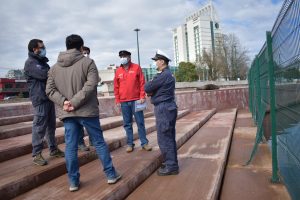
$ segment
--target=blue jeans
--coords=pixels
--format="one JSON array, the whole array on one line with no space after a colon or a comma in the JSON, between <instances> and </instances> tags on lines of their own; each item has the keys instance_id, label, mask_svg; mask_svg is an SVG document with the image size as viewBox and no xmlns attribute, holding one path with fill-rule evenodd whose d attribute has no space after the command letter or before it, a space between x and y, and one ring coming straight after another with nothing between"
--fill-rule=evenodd
<instances>
[{"instance_id":1,"label":"blue jeans","mask_svg":"<svg viewBox=\"0 0 300 200\"><path fill-rule=\"evenodd\" d=\"M134 101L131 101L127 102L123 102L121 103L121 107L123 118L124 128L126 132L127 138L127 145L130 146L134 146L133 139L133 130L132 126L133 120L133 114L138 127L138 134L141 142L141 146L148 144L148 141L146 137L146 133L144 120L144 116L143 111L135 112L134 111L134 105L135 107Z\"/></svg>"},{"instance_id":2,"label":"blue jeans","mask_svg":"<svg viewBox=\"0 0 300 200\"><path fill-rule=\"evenodd\" d=\"M46 101L46 102L34 107L34 116L32 130L32 144L33 148L32 155L33 157L42 152L43 148L43 142L45 136L50 152L56 149L57 147L55 138L56 122L55 108L54 103L50 101Z\"/></svg>"},{"instance_id":3,"label":"blue jeans","mask_svg":"<svg viewBox=\"0 0 300 200\"><path fill-rule=\"evenodd\" d=\"M79 129L81 129L79 133L79 139L78 143L79 145L83 145L84 143L84 129L82 125L81 128Z\"/></svg>"},{"instance_id":4,"label":"blue jeans","mask_svg":"<svg viewBox=\"0 0 300 200\"><path fill-rule=\"evenodd\" d=\"M84 128L82 125L81 128L79 135L79 138L78 145L85 145L84 138L85 135ZM91 138L89 138L89 144L92 145L93 145L91 141Z\"/></svg>"},{"instance_id":5,"label":"blue jeans","mask_svg":"<svg viewBox=\"0 0 300 200\"><path fill-rule=\"evenodd\" d=\"M66 147L65 152L66 168L67 168L70 185L78 185L80 176L79 169L78 159L77 155L79 135L83 125L85 127L96 149L97 154L102 164L104 173L105 173L107 178L110 179L114 178L118 175L113 165L109 150L107 145L103 137L103 134L98 117L70 117L64 119L65 135L65 139Z\"/></svg>"}]
</instances>

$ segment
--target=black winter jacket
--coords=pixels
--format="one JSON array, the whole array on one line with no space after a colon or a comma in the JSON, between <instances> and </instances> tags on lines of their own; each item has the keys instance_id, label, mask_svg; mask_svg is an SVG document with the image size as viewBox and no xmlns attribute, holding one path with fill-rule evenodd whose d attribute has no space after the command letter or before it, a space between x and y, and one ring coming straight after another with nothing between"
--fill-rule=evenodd
<instances>
[{"instance_id":1,"label":"black winter jacket","mask_svg":"<svg viewBox=\"0 0 300 200\"><path fill-rule=\"evenodd\" d=\"M37 106L49 100L45 92L47 79L47 75L50 68L48 64L46 63L49 61L48 58L37 55L32 52L28 52L28 58L25 63L24 70L25 75L27 82L29 90L29 96L32 102L32 106Z\"/></svg>"}]
</instances>

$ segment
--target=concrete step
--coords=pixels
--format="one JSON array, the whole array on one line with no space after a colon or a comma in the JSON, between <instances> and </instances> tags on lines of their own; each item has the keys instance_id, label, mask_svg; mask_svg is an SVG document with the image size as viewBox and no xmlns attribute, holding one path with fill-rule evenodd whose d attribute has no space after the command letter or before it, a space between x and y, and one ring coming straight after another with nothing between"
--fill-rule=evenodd
<instances>
[{"instance_id":1,"label":"concrete step","mask_svg":"<svg viewBox=\"0 0 300 200\"><path fill-rule=\"evenodd\" d=\"M0 162L1 162L21 156L30 153L32 150L32 136L31 134L28 134L24 135L0 140ZM101 126L103 130L107 130L122 126L123 123L122 116L114 116L116 117L111 117L100 119ZM64 129L65 128L61 127L56 129L56 131L55 135L57 144L60 144L64 142ZM153 116L153 113L145 113L145 117L148 117ZM45 149L47 146L46 140L44 144ZM117 131L115 130L110 130L113 131Z\"/></svg>"},{"instance_id":2,"label":"concrete step","mask_svg":"<svg viewBox=\"0 0 300 200\"><path fill-rule=\"evenodd\" d=\"M99 168L99 161L96 160L80 167L81 177L81 185L80 192L71 193L67 190L69 186L66 174L57 178L18 197L15 199L29 199L33 200L38 199L87 199L123 199L140 184L158 167L161 162L161 156L156 139L156 131L148 135L149 143L153 146L153 150L151 152L147 152L138 147L131 153L125 153L125 148L120 148L112 152L113 161L116 168L123 177L116 185L108 185L104 174L101 170L101 165ZM195 133L215 112L215 110L210 110L196 113L192 113L178 120L176 125L177 133L177 143L179 147Z\"/></svg>"},{"instance_id":3,"label":"concrete step","mask_svg":"<svg viewBox=\"0 0 300 200\"><path fill-rule=\"evenodd\" d=\"M9 117L4 117L0 118L0 126L8 125L10 124L14 124L22 122L31 121L33 120L33 114L30 114L28 115L15 116Z\"/></svg>"},{"instance_id":4,"label":"concrete step","mask_svg":"<svg viewBox=\"0 0 300 200\"><path fill-rule=\"evenodd\" d=\"M11 138L24 135L29 134L32 132L32 125L33 123L31 119L30 121L26 121L18 123L1 126L0 127L0 140ZM58 119L56 119L56 127L61 127L63 126L63 122Z\"/></svg>"},{"instance_id":5,"label":"concrete step","mask_svg":"<svg viewBox=\"0 0 300 200\"><path fill-rule=\"evenodd\" d=\"M25 121L17 123L6 125L0 126L0 140L24 135L33 133L32 132L32 121L33 117L32 115L32 119ZM103 130L106 130L112 128L110 127L114 127L121 126L123 122L122 120L122 116L115 116L113 117L108 117L103 119L104 121L109 121L109 123L105 123L102 126ZM57 118L56 123L56 127L58 128L63 126L63 122L61 121ZM143 115L146 117L153 116L153 114L152 112L148 112ZM14 117L10 117L13 119ZM20 118L18 117L16 117L16 118Z\"/></svg>"},{"instance_id":6,"label":"concrete step","mask_svg":"<svg viewBox=\"0 0 300 200\"><path fill-rule=\"evenodd\" d=\"M32 164L31 154L26 155L13 159L0 163L0 193L4 199L8 199L25 192L57 177L65 173L66 173L65 164L64 158L50 158L48 149L45 149L43 152L44 157L48 160L49 164L42 167ZM111 151L116 149L126 144L126 136L123 127L119 127L113 129L107 130L103 132L106 141ZM83 165L96 159L97 157L95 150L92 146L91 151L87 152L79 152L78 156L79 158L80 165ZM148 134L149 133L155 131L155 117L149 117L145 119L146 130ZM190 112L187 110L179 111L178 118L182 118ZM134 138L137 139L138 137L136 124L134 123L133 127L134 133ZM63 150L65 149L65 143L58 146ZM140 142L137 140L136 144Z\"/></svg>"},{"instance_id":7,"label":"concrete step","mask_svg":"<svg viewBox=\"0 0 300 200\"><path fill-rule=\"evenodd\" d=\"M236 117L237 109L229 109L217 113L202 127L192 137L192 138L181 147L178 152L180 171L179 175L176 176L162 177L154 173L142 184L125 199L132 200L141 199L145 200L160 199L165 199L180 200L184 199L189 200L197 200L218 199L218 194L220 190L223 174L226 164L227 156L230 145L232 133Z\"/></svg>"},{"instance_id":8,"label":"concrete step","mask_svg":"<svg viewBox=\"0 0 300 200\"><path fill-rule=\"evenodd\" d=\"M284 184L274 184L270 181L272 174L272 162L270 148L268 143L259 144L257 152L250 165L245 166L245 164L249 159L252 149L253 148L257 130L253 122L251 113L244 110L239 110L234 131L227 165L223 183L220 198L222 200L232 200L237 199L250 200L254 199L259 200L265 200L269 199L276 200L287 200L291 199Z\"/></svg>"}]
</instances>

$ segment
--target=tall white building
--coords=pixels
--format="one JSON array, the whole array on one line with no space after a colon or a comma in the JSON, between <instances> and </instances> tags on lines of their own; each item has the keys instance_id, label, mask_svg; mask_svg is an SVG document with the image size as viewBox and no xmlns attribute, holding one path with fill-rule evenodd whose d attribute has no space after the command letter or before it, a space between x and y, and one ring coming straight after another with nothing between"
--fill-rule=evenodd
<instances>
[{"instance_id":1,"label":"tall white building","mask_svg":"<svg viewBox=\"0 0 300 200\"><path fill-rule=\"evenodd\" d=\"M222 34L219 25L219 20L215 9L211 1L200 9L186 18L186 23L174 29L173 30L174 59L176 65L183 61L186 62L197 62L202 55L204 49L209 52L213 52L216 46L220 45L221 38Z\"/></svg>"}]
</instances>

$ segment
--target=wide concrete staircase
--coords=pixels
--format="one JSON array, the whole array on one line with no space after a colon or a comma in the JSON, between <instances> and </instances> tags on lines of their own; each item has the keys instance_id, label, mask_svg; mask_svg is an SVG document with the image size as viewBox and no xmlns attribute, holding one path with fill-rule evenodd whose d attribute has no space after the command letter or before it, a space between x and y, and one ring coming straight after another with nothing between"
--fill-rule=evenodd
<instances>
[{"instance_id":1,"label":"wide concrete staircase","mask_svg":"<svg viewBox=\"0 0 300 200\"><path fill-rule=\"evenodd\" d=\"M81 180L80 190L73 193L69 192L64 158L50 158L48 148L44 149L43 154L50 163L45 166L37 166L32 164L31 149L31 136L32 116L27 116L26 120L17 116L15 121L11 119L0 120L0 199L62 199L138 199L218 199L220 193L234 126L237 114L237 109L230 109L218 111L212 109L199 112L179 111L176 127L176 137L180 172L178 176L158 177L155 172L161 163L161 155L157 143L155 120L153 113L145 113L145 122L148 139L153 150L149 152L142 150L138 139L137 128L134 123L134 136L137 147L132 153L125 153L126 139L121 116L100 119L105 139L109 146L115 167L123 177L116 185L108 185L100 163L93 147L90 152L78 152L80 166ZM64 130L61 122L57 121L56 138L60 149L64 150L65 146L63 134Z\"/></svg>"}]
</instances>

